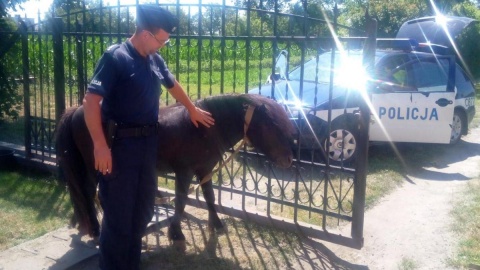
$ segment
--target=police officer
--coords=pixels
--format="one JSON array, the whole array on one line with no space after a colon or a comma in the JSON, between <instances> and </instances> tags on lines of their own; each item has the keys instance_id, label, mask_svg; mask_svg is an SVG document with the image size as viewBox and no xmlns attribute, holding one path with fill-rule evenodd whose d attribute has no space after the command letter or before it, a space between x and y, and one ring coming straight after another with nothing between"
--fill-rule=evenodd
<instances>
[{"instance_id":1,"label":"police officer","mask_svg":"<svg viewBox=\"0 0 480 270\"><path fill-rule=\"evenodd\" d=\"M98 172L99 188L99 197L104 212L100 235L100 269L139 269L143 234L154 213L154 200L157 187L157 178L155 168L156 159L159 103L161 91L160 85L164 86L176 100L183 104L189 112L193 124L197 127L201 124L208 127L214 124L214 120L209 113L194 106L179 83L169 71L164 61L157 51L169 41L169 36L176 28L178 21L170 12L155 5L137 5L136 32L122 44L109 47L97 64L94 74L83 101L86 122L94 145L95 168ZM106 135L103 128L108 123L115 123L116 132L107 136L117 135L110 148L107 144Z\"/></svg>"}]
</instances>

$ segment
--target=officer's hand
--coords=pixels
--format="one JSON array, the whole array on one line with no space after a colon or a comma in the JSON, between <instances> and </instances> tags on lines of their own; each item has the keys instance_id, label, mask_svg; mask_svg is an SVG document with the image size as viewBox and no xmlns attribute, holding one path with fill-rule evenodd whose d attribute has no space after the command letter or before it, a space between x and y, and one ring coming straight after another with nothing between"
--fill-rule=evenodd
<instances>
[{"instance_id":1,"label":"officer's hand","mask_svg":"<svg viewBox=\"0 0 480 270\"><path fill-rule=\"evenodd\" d=\"M94 148L95 168L98 171L104 175L111 173L112 173L112 161L111 152L107 145L106 144L103 146L104 145L100 146Z\"/></svg>"},{"instance_id":2,"label":"officer's hand","mask_svg":"<svg viewBox=\"0 0 480 270\"><path fill-rule=\"evenodd\" d=\"M191 121L198 129L199 123L207 127L208 128L213 125L214 125L215 122L213 118L210 113L201 109L197 107L195 107L195 110L191 112L190 113Z\"/></svg>"}]
</instances>

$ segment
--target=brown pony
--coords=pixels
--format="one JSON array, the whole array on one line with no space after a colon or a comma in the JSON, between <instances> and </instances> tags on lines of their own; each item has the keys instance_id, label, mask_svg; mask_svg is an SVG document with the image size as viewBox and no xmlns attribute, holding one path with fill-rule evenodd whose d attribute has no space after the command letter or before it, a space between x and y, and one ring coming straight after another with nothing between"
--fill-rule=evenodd
<instances>
[{"instance_id":1,"label":"brown pony","mask_svg":"<svg viewBox=\"0 0 480 270\"><path fill-rule=\"evenodd\" d=\"M185 240L180 224L186 203L189 187L194 176L200 179L209 174L226 151L232 148L245 136L253 146L280 167L290 167L293 157L292 148L294 129L283 108L273 100L257 95L244 94L242 95L222 95L210 97L196 102L196 106L210 112L215 120L215 125L210 128L201 127L197 128L192 124L185 108L177 104L160 109L159 116L160 131L158 135L158 148L157 169L159 174L174 172L176 180L175 195L175 212L168 231L169 238L174 241ZM74 209L73 226L78 222L80 232L95 237L99 236L100 227L97 217L95 200L97 184L93 153L93 144L84 120L83 106L67 109L62 117L57 128L56 142L57 156L61 178L66 181ZM211 180L201 186L208 207L209 215L208 227L212 230L221 230L223 226L214 207L215 199ZM244 134L245 115L248 105L254 109L246 134Z\"/></svg>"}]
</instances>

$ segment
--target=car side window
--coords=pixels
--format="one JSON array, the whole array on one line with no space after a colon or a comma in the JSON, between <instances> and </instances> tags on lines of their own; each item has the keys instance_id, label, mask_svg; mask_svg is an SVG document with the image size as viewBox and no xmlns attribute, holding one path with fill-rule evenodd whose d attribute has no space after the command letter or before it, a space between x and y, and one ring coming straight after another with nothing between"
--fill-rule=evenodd
<instances>
[{"instance_id":1,"label":"car side window","mask_svg":"<svg viewBox=\"0 0 480 270\"><path fill-rule=\"evenodd\" d=\"M407 55L396 55L388 58L384 63L380 65L380 69L377 72L379 77L380 76L386 76L391 73L394 69L401 66L409 61L409 59Z\"/></svg>"},{"instance_id":2,"label":"car side window","mask_svg":"<svg viewBox=\"0 0 480 270\"><path fill-rule=\"evenodd\" d=\"M403 86L407 86L408 84L408 75L407 71L405 67L403 67L401 68L395 69L391 74L390 78L392 79L392 82L398 85Z\"/></svg>"},{"instance_id":3,"label":"car side window","mask_svg":"<svg viewBox=\"0 0 480 270\"><path fill-rule=\"evenodd\" d=\"M470 80L458 65L456 67L456 73L455 80L457 84L463 84L469 81Z\"/></svg>"},{"instance_id":4,"label":"car side window","mask_svg":"<svg viewBox=\"0 0 480 270\"><path fill-rule=\"evenodd\" d=\"M376 78L384 82L392 83L394 86L389 90L396 91L402 91L413 90L405 86L408 86L408 81L409 81L407 69L405 65L409 60L408 56L404 54L399 55L394 55L387 58L381 63L377 66L376 73Z\"/></svg>"},{"instance_id":5,"label":"car side window","mask_svg":"<svg viewBox=\"0 0 480 270\"><path fill-rule=\"evenodd\" d=\"M471 93L475 93L475 90L472 83L470 78L469 78L461 67L457 64L456 67L455 85L457 89L457 94L460 94L461 97L465 97L467 95L471 95Z\"/></svg>"},{"instance_id":6,"label":"car side window","mask_svg":"<svg viewBox=\"0 0 480 270\"><path fill-rule=\"evenodd\" d=\"M412 72L412 78L414 79L412 82L413 86L417 88L421 92L446 92L447 90L448 75L449 65L449 61L445 59L438 59L435 61L430 60L426 61L419 61L411 64Z\"/></svg>"}]
</instances>

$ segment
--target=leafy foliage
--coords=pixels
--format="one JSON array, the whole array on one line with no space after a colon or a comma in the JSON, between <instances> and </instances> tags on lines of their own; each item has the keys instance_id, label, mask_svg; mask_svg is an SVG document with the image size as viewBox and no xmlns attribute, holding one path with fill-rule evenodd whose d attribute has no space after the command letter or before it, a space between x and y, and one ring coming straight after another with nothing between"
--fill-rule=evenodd
<instances>
[{"instance_id":1,"label":"leafy foliage","mask_svg":"<svg viewBox=\"0 0 480 270\"><path fill-rule=\"evenodd\" d=\"M460 56L461 54L462 61L460 61L464 68L470 73L473 78L480 79L480 48L478 45L480 42L480 23L476 23L472 26L471 26L463 33L457 38L457 43ZM452 11L451 10L452 15L460 16L464 16L480 20L480 10L472 3L466 2L453 6Z\"/></svg>"},{"instance_id":2,"label":"leafy foliage","mask_svg":"<svg viewBox=\"0 0 480 270\"><path fill-rule=\"evenodd\" d=\"M15 31L15 24L10 20L0 18L0 30L4 30L4 34L0 34L0 53L2 56L2 60L0 63L0 120L6 117L11 117L16 118L18 114L21 98L17 91L18 85L16 78L20 78L22 74L22 70L17 57L20 53L20 47L18 43L14 41L18 39L18 35Z\"/></svg>"},{"instance_id":3,"label":"leafy foliage","mask_svg":"<svg viewBox=\"0 0 480 270\"><path fill-rule=\"evenodd\" d=\"M357 1L347 0L339 20L347 24L351 25L351 27L359 29L365 29L366 25L365 13L367 8L369 14L372 18L376 19L378 24L377 35L380 38L396 37L395 36L402 23L407 20L419 17L431 15L425 1L409 0L387 1L380 0L364 1Z\"/></svg>"},{"instance_id":4,"label":"leafy foliage","mask_svg":"<svg viewBox=\"0 0 480 270\"><path fill-rule=\"evenodd\" d=\"M7 15L7 11L8 9L12 9L13 11L17 11L19 3L20 4L26 2L26 0L1 0L0 3L0 19L6 17ZM1 27L0 25L0 30L4 30Z\"/></svg>"}]
</instances>

